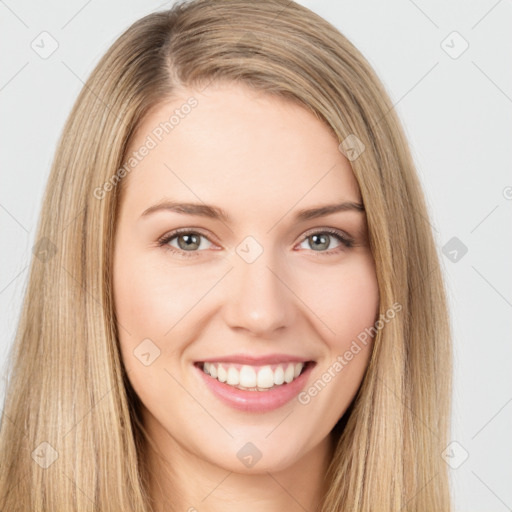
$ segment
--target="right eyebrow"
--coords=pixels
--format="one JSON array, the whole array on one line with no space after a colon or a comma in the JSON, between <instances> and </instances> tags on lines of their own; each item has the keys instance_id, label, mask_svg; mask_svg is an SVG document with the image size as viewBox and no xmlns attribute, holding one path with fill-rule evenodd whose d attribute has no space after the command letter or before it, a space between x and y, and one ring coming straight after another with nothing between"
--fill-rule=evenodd
<instances>
[{"instance_id":1,"label":"right eyebrow","mask_svg":"<svg viewBox=\"0 0 512 512\"><path fill-rule=\"evenodd\" d=\"M192 203L179 203L172 201L162 201L146 209L141 216L145 216L162 210L184 214L202 216L220 220L226 222L230 222L230 217L222 208L204 204Z\"/></svg>"}]
</instances>

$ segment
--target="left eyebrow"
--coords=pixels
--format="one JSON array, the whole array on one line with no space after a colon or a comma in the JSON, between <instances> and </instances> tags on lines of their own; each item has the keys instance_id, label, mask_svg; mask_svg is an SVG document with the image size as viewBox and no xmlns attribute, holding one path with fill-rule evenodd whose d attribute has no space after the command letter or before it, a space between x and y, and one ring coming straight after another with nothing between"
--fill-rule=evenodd
<instances>
[{"instance_id":1,"label":"left eyebrow","mask_svg":"<svg viewBox=\"0 0 512 512\"><path fill-rule=\"evenodd\" d=\"M302 222L320 217L339 212L354 211L364 213L365 211L363 204L351 201L347 201L335 204L325 205L321 207L300 210L296 213L295 218L296 221Z\"/></svg>"},{"instance_id":2,"label":"left eyebrow","mask_svg":"<svg viewBox=\"0 0 512 512\"><path fill-rule=\"evenodd\" d=\"M172 201L163 201L148 208L142 213L141 217L160 211L168 211L183 214L202 216L229 222L231 217L221 208L204 204L190 203L180 203Z\"/></svg>"}]
</instances>

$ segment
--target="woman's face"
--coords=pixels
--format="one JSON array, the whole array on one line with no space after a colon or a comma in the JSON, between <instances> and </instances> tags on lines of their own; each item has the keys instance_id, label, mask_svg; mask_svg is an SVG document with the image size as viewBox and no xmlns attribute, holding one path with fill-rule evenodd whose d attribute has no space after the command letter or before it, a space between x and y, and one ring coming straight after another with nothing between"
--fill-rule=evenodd
<instances>
[{"instance_id":1,"label":"woman's face","mask_svg":"<svg viewBox=\"0 0 512 512\"><path fill-rule=\"evenodd\" d=\"M118 219L114 260L114 297L123 360L131 382L143 405L143 422L163 454L182 453L234 472L263 472L287 468L329 441L329 433L348 407L360 386L371 352L371 338L365 345L356 338L377 319L379 298L373 258L368 245L365 214L352 205L361 202L360 192L349 163L329 129L310 112L295 104L236 84L208 87L203 93L190 89L182 90L178 98L155 109L144 121L129 149L136 165L127 176ZM333 212L319 210L342 203L349 205Z\"/></svg>"}]
</instances>

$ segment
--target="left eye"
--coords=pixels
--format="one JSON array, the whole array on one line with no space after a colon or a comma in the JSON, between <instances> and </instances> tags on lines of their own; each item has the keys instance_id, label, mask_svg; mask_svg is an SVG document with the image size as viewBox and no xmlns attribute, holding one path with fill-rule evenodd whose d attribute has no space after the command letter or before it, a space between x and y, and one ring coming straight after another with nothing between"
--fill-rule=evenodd
<instances>
[{"instance_id":1,"label":"left eye","mask_svg":"<svg viewBox=\"0 0 512 512\"><path fill-rule=\"evenodd\" d=\"M320 231L307 235L301 243L301 245L305 243L309 242L309 248L311 248L317 252L330 252L326 249L337 249L342 245L346 247L352 247L352 241L347 238L342 234L338 232L330 231ZM340 244L334 247L330 247L333 239L337 240Z\"/></svg>"}]
</instances>

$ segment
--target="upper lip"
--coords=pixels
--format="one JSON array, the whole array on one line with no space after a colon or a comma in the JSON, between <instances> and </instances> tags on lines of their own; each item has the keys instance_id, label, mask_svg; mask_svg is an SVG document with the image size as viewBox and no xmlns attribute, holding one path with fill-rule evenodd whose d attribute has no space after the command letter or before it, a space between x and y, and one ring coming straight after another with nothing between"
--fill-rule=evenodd
<instances>
[{"instance_id":1,"label":"upper lip","mask_svg":"<svg viewBox=\"0 0 512 512\"><path fill-rule=\"evenodd\" d=\"M262 365L284 363L292 362L295 363L305 363L313 360L311 359L285 354L274 354L263 356L252 356L245 354L233 354L224 356L205 359L197 362L221 363L222 362L237 364L244 364L257 366Z\"/></svg>"}]
</instances>

